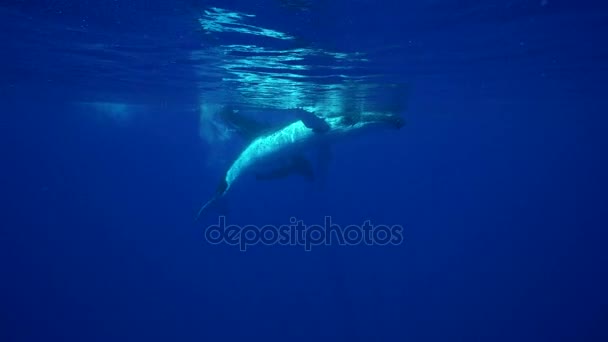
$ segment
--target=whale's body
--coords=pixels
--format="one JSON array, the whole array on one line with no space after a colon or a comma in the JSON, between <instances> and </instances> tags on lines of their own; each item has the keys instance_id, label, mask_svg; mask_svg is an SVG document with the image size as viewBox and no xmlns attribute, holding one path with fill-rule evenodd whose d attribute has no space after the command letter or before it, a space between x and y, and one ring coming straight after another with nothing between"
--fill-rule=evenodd
<instances>
[{"instance_id":1,"label":"whale's body","mask_svg":"<svg viewBox=\"0 0 608 342\"><path fill-rule=\"evenodd\" d=\"M315 122L311 124L309 120L300 119L281 128L253 139L234 161L226 172L218 187L214 196L200 208L197 219L207 207L221 197L225 195L234 184L246 174L258 174L278 165L284 168L285 162L300 156L309 151L326 148L335 141L374 126L385 126L400 128L403 124L401 118L392 114L385 114L379 115L371 114L362 116L360 120L354 122L346 120L344 116L329 117L322 119L314 118ZM321 120L322 129L318 129L317 120Z\"/></svg>"},{"instance_id":2,"label":"whale's body","mask_svg":"<svg viewBox=\"0 0 608 342\"><path fill-rule=\"evenodd\" d=\"M227 171L226 176L226 180L228 188L243 174L249 171L262 171L266 169L266 166L281 162L285 158L301 153L332 142L349 133L362 128L363 124L359 123L348 127L340 124L340 118L332 118L326 120L330 127L328 131L324 133L317 133L308 127L301 121L294 122L279 130L268 135L256 139L249 144L242 152Z\"/></svg>"}]
</instances>

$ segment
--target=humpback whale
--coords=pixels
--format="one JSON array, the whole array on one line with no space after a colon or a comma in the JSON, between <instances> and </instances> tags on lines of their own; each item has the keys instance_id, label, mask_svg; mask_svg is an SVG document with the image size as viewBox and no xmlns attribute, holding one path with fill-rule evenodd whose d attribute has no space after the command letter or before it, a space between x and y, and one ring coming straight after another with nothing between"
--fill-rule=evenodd
<instances>
[{"instance_id":1,"label":"humpback whale","mask_svg":"<svg viewBox=\"0 0 608 342\"><path fill-rule=\"evenodd\" d=\"M196 216L196 221L215 202L226 194L237 181L246 174L253 174L257 180L277 179L293 174L298 174L310 180L314 179L314 174L312 165L305 156L306 151L317 150L321 159L328 160L330 156L329 146L332 142L341 138L376 127L398 129L404 125L404 119L397 113L387 113L363 112L356 115L339 115L323 117L302 109L290 110L295 116L295 120L275 129L271 129L258 122L244 116L230 107L226 107L220 113L226 124L249 139L247 145L233 162L223 176L212 197L202 205Z\"/></svg>"}]
</instances>

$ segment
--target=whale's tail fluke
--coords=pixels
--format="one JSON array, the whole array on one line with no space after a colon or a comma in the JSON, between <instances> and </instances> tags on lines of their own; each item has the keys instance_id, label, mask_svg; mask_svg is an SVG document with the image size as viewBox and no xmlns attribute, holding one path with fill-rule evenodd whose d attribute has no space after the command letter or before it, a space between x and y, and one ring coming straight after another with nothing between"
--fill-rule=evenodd
<instances>
[{"instance_id":1,"label":"whale's tail fluke","mask_svg":"<svg viewBox=\"0 0 608 342\"><path fill-rule=\"evenodd\" d=\"M224 195L228 188L228 184L224 177L220 182L214 195L214 196L201 206L196 216L194 221L197 222L208 209L219 199Z\"/></svg>"}]
</instances>

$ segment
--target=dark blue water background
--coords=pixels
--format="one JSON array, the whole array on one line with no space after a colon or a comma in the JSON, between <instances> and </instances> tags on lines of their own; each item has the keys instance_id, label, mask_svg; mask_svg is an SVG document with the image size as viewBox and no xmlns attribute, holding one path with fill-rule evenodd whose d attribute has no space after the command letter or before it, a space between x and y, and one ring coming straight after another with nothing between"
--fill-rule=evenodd
<instances>
[{"instance_id":1,"label":"dark blue water background","mask_svg":"<svg viewBox=\"0 0 608 342\"><path fill-rule=\"evenodd\" d=\"M608 9L596 2L544 1L333 1L93 1L3 1L0 5L0 110L1 116L0 341L214 341L251 338L267 340L456 341L606 341L608 316L606 232L606 102ZM272 49L312 49L349 54L362 59L343 61L315 53L294 64L307 66L303 80L291 80L301 99L349 79L376 85L407 84L406 126L397 132L378 133L336 145L326 189L321 192L297 177L269 183L246 182L232 192L229 205L230 219L239 224L284 224L293 216L314 224L330 214L339 224L383 223L404 225L404 243L399 246L335 246L314 248L310 253L293 246L255 246L243 253L233 246L208 244L203 237L206 222L191 222L199 206L213 192L228 157L219 153L199 136L199 105L204 101L245 105L258 97L264 103L285 85L248 94L257 81L236 80L226 63L251 59L252 53L225 49L231 43ZM292 35L288 42L253 34L206 32L198 20L212 7L249 14L248 23ZM129 115L96 109L81 103L126 103ZM266 75L267 68L239 66L237 70Z\"/></svg>"}]
</instances>

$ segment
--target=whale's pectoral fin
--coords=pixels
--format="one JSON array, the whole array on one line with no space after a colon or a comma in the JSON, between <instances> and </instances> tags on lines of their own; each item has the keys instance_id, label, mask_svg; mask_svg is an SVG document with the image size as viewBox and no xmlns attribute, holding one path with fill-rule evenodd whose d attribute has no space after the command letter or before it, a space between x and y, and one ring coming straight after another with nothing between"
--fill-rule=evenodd
<instances>
[{"instance_id":1,"label":"whale's pectoral fin","mask_svg":"<svg viewBox=\"0 0 608 342\"><path fill-rule=\"evenodd\" d=\"M298 119L301 120L304 125L308 128L312 130L316 133L322 133L327 132L330 128L329 124L322 118L318 116L311 112L299 108L296 112Z\"/></svg>"},{"instance_id":2,"label":"whale's pectoral fin","mask_svg":"<svg viewBox=\"0 0 608 342\"><path fill-rule=\"evenodd\" d=\"M210 206L214 204L218 199L220 197L214 196L201 206L196 216L194 221L196 222L200 219L204 212L206 212Z\"/></svg>"},{"instance_id":3,"label":"whale's pectoral fin","mask_svg":"<svg viewBox=\"0 0 608 342\"><path fill-rule=\"evenodd\" d=\"M212 206L217 203L220 198L224 195L228 187L228 185L225 179L226 178L222 178L217 188L215 193L212 198L207 201L206 203L201 206L195 218L195 222L199 220L204 213Z\"/></svg>"},{"instance_id":4,"label":"whale's pectoral fin","mask_svg":"<svg viewBox=\"0 0 608 342\"><path fill-rule=\"evenodd\" d=\"M308 180L314 180L314 176L313 167L309 160L301 155L297 155L290 159L285 163L273 169L268 170L263 172L256 173L256 180L271 180L284 178L294 174L302 176Z\"/></svg>"}]
</instances>

